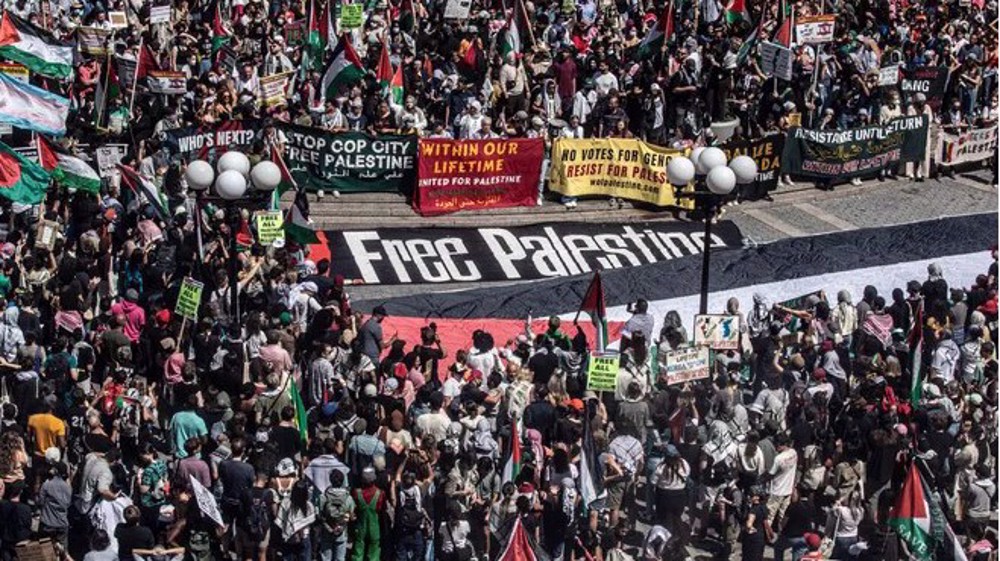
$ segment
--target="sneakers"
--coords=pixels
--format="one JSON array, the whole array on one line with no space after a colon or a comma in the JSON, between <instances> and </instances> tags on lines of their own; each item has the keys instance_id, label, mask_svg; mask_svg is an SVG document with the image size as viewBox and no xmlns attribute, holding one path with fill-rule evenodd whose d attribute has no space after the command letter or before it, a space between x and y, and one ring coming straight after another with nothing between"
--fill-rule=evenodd
<instances>
[{"instance_id":1,"label":"sneakers","mask_svg":"<svg viewBox=\"0 0 1000 561\"><path fill-rule=\"evenodd\" d=\"M321 199L325 197L325 191L321 189L316 192L317 199Z\"/></svg>"},{"instance_id":2,"label":"sneakers","mask_svg":"<svg viewBox=\"0 0 1000 561\"><path fill-rule=\"evenodd\" d=\"M332 193L333 197L335 198L339 198L341 195L339 191L338 190L334 190Z\"/></svg>"},{"instance_id":3,"label":"sneakers","mask_svg":"<svg viewBox=\"0 0 1000 561\"><path fill-rule=\"evenodd\" d=\"M856 177L851 180L851 185L857 186L861 186L863 181L859 178Z\"/></svg>"},{"instance_id":4,"label":"sneakers","mask_svg":"<svg viewBox=\"0 0 1000 561\"><path fill-rule=\"evenodd\" d=\"M577 201L575 200L567 200L567 201L563 203L566 209L575 209L577 206Z\"/></svg>"}]
</instances>

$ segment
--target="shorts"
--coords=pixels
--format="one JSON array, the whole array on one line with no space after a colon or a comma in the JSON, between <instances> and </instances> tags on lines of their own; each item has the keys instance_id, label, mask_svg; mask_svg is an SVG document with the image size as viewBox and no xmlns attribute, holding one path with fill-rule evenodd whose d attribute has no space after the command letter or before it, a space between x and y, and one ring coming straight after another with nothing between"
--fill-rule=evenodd
<instances>
[{"instance_id":1,"label":"shorts","mask_svg":"<svg viewBox=\"0 0 1000 561\"><path fill-rule=\"evenodd\" d=\"M239 527L237 527L236 536L238 546L245 552L254 550L255 549L259 551L266 551L269 545L270 529L267 532L262 538L258 539L251 535L249 531Z\"/></svg>"},{"instance_id":2,"label":"shorts","mask_svg":"<svg viewBox=\"0 0 1000 561\"><path fill-rule=\"evenodd\" d=\"M625 495L628 489L629 482L625 481L613 483L607 490L608 492L608 509L617 510L621 508Z\"/></svg>"}]
</instances>

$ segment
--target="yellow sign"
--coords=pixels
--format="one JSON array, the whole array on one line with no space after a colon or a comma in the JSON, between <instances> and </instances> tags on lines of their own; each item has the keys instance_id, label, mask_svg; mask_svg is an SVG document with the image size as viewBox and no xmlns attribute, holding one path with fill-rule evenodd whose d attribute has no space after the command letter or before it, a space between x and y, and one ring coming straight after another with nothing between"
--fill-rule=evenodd
<instances>
[{"instance_id":1,"label":"yellow sign","mask_svg":"<svg viewBox=\"0 0 1000 561\"><path fill-rule=\"evenodd\" d=\"M268 245L272 243L276 240L284 238L283 223L283 219L281 211L269 211L256 214L256 221L258 240L261 245Z\"/></svg>"},{"instance_id":2,"label":"yellow sign","mask_svg":"<svg viewBox=\"0 0 1000 561\"><path fill-rule=\"evenodd\" d=\"M634 139L557 139L552 151L552 170L549 177L551 190L569 196L606 195L661 206L671 206L676 204L674 189L667 181L666 166L670 158L683 155L681 151L660 147Z\"/></svg>"},{"instance_id":3,"label":"yellow sign","mask_svg":"<svg viewBox=\"0 0 1000 561\"><path fill-rule=\"evenodd\" d=\"M619 369L619 357L617 353L595 354L590 355L587 376L587 389L593 391L615 391Z\"/></svg>"},{"instance_id":4,"label":"yellow sign","mask_svg":"<svg viewBox=\"0 0 1000 561\"><path fill-rule=\"evenodd\" d=\"M28 82L30 74L28 68L20 64L14 63L0 63L0 72L14 79L24 82Z\"/></svg>"}]
</instances>

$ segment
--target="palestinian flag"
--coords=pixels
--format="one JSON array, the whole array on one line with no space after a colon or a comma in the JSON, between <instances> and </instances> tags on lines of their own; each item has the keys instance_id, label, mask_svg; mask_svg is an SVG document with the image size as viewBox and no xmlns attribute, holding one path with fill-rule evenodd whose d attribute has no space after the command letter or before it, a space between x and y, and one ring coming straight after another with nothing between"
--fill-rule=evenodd
<instances>
[{"instance_id":1,"label":"palestinian flag","mask_svg":"<svg viewBox=\"0 0 1000 561\"><path fill-rule=\"evenodd\" d=\"M526 11L522 0L515 0L513 11L506 25L502 41L499 47L500 53L505 59L509 53L520 54L523 52L523 46L520 28L527 25Z\"/></svg>"},{"instance_id":2,"label":"palestinian flag","mask_svg":"<svg viewBox=\"0 0 1000 561\"><path fill-rule=\"evenodd\" d=\"M211 40L212 46L212 54L216 53L219 49L230 41L230 34L224 26L221 11L221 2L217 0L215 6L212 27L212 36Z\"/></svg>"},{"instance_id":3,"label":"palestinian flag","mask_svg":"<svg viewBox=\"0 0 1000 561\"><path fill-rule=\"evenodd\" d=\"M305 52L308 56L309 66L313 69L318 70L322 68L324 60L323 55L326 49L329 37L329 33L328 22L329 18L328 9L329 11L328 3L322 0L310 0L310 7ZM323 6L318 10L316 4L321 1L323 2Z\"/></svg>"},{"instance_id":4,"label":"palestinian flag","mask_svg":"<svg viewBox=\"0 0 1000 561\"><path fill-rule=\"evenodd\" d=\"M165 220L169 220L170 216L165 203L166 198L161 193L159 187L144 177L131 167L123 164L116 165L121 175L121 179L130 190L137 196L142 195L154 209L161 219Z\"/></svg>"},{"instance_id":5,"label":"palestinian flag","mask_svg":"<svg viewBox=\"0 0 1000 561\"><path fill-rule=\"evenodd\" d=\"M795 20L794 13L784 16L782 22L775 34L774 41L787 48L791 47L795 25L794 20Z\"/></svg>"},{"instance_id":6,"label":"palestinian flag","mask_svg":"<svg viewBox=\"0 0 1000 561\"><path fill-rule=\"evenodd\" d=\"M81 159L61 151L57 151L48 140L41 135L36 135L39 164L47 171L51 173L52 178L60 185L68 189L74 189L96 194L100 192L101 178L93 168Z\"/></svg>"},{"instance_id":7,"label":"palestinian flag","mask_svg":"<svg viewBox=\"0 0 1000 561\"><path fill-rule=\"evenodd\" d=\"M512 427L511 448L509 456L502 473L502 483L512 482L516 481L521 469L522 457L522 447L521 440L523 432L523 424L521 418L517 418Z\"/></svg>"},{"instance_id":8,"label":"palestinian flag","mask_svg":"<svg viewBox=\"0 0 1000 561\"><path fill-rule=\"evenodd\" d=\"M744 40L739 49L736 56L738 65L741 65L745 62L754 46L758 43L763 32L764 18L762 14L758 21L758 25L753 30Z\"/></svg>"},{"instance_id":9,"label":"palestinian flag","mask_svg":"<svg viewBox=\"0 0 1000 561\"><path fill-rule=\"evenodd\" d=\"M270 148L270 160L277 165L281 173L281 179L275 191L278 199L286 192L292 190L297 190L298 187L296 183L276 146L272 145Z\"/></svg>"},{"instance_id":10,"label":"palestinian flag","mask_svg":"<svg viewBox=\"0 0 1000 561\"><path fill-rule=\"evenodd\" d=\"M599 272L595 271L594 275L581 303L577 316L583 311L589 314L596 331L596 343L595 348L596 352L603 352L607 346L608 340L607 314L604 293L602 283Z\"/></svg>"},{"instance_id":11,"label":"palestinian flag","mask_svg":"<svg viewBox=\"0 0 1000 561\"><path fill-rule=\"evenodd\" d=\"M315 227L309 217L309 203L305 190L299 190L289 211L289 215L285 221L285 231L287 236L301 245L306 245L318 243L319 239L317 235Z\"/></svg>"},{"instance_id":12,"label":"palestinian flag","mask_svg":"<svg viewBox=\"0 0 1000 561\"><path fill-rule=\"evenodd\" d=\"M416 26L416 12L413 4L413 0L403 0L400 6L399 15L399 24L400 30L406 33L412 34Z\"/></svg>"},{"instance_id":13,"label":"palestinian flag","mask_svg":"<svg viewBox=\"0 0 1000 561\"><path fill-rule=\"evenodd\" d=\"M363 78L365 74L365 68L345 33L340 39L336 48L333 53L333 57L323 76L322 85L322 91L327 99L335 98L338 88L351 85Z\"/></svg>"},{"instance_id":14,"label":"palestinian flag","mask_svg":"<svg viewBox=\"0 0 1000 561\"><path fill-rule=\"evenodd\" d=\"M910 371L911 378L910 399L911 404L914 409L918 407L922 397L923 371L923 308L922 304L918 307L915 317L915 321L909 335L910 361L911 366Z\"/></svg>"},{"instance_id":15,"label":"palestinian flag","mask_svg":"<svg viewBox=\"0 0 1000 561\"><path fill-rule=\"evenodd\" d=\"M889 515L889 525L896 531L909 554L910 558L918 561L959 560L965 561L966 557L958 543L941 509L935 501L935 497L923 478L915 460L911 465L895 505Z\"/></svg>"},{"instance_id":16,"label":"palestinian flag","mask_svg":"<svg viewBox=\"0 0 1000 561\"><path fill-rule=\"evenodd\" d=\"M396 68L389 85L389 94L391 101L397 105L403 105L405 94L404 87L404 83L402 71L402 64Z\"/></svg>"},{"instance_id":17,"label":"palestinian flag","mask_svg":"<svg viewBox=\"0 0 1000 561\"><path fill-rule=\"evenodd\" d=\"M28 205L40 204L44 198L49 184L50 174L39 165L16 152L4 143L0 142L0 196L13 202Z\"/></svg>"},{"instance_id":18,"label":"palestinian flag","mask_svg":"<svg viewBox=\"0 0 1000 561\"><path fill-rule=\"evenodd\" d=\"M513 524L505 534L509 536L502 554L497 559L497 561L548 561L550 558L543 549L537 547L527 531L525 529L522 520L520 516L516 516L514 520ZM570 543L566 547L573 547Z\"/></svg>"},{"instance_id":19,"label":"palestinian flag","mask_svg":"<svg viewBox=\"0 0 1000 561\"><path fill-rule=\"evenodd\" d=\"M0 22L0 56L22 64L34 73L49 77L64 80L72 78L73 72L73 46L59 41L47 32L15 16L10 11L5 11Z\"/></svg>"},{"instance_id":20,"label":"palestinian flag","mask_svg":"<svg viewBox=\"0 0 1000 561\"><path fill-rule=\"evenodd\" d=\"M598 469L598 452L594 443L591 418L592 417L589 407L589 402L585 402L585 408L583 418L583 431L581 451L582 455L580 465L580 495L585 509L589 509L593 503L604 496L603 480Z\"/></svg>"},{"instance_id":21,"label":"palestinian flag","mask_svg":"<svg viewBox=\"0 0 1000 561\"><path fill-rule=\"evenodd\" d=\"M301 394L294 379L290 379L290 396L295 409L295 423L298 429L302 442L308 445L308 429L306 409L303 402Z\"/></svg>"},{"instance_id":22,"label":"palestinian flag","mask_svg":"<svg viewBox=\"0 0 1000 561\"><path fill-rule=\"evenodd\" d=\"M389 45L383 40L382 45L380 58L376 70L376 79L383 92L387 94L392 81L394 72L389 53Z\"/></svg>"},{"instance_id":23,"label":"palestinian flag","mask_svg":"<svg viewBox=\"0 0 1000 561\"><path fill-rule=\"evenodd\" d=\"M667 5L654 26L649 30L637 49L638 56L643 57L651 56L661 51L664 45L671 40L674 32L674 2L671 0Z\"/></svg>"},{"instance_id":24,"label":"palestinian flag","mask_svg":"<svg viewBox=\"0 0 1000 561\"><path fill-rule=\"evenodd\" d=\"M142 79L148 76L150 71L160 71L161 69L154 54L147 45L143 45L139 52L137 61L136 74L136 79Z\"/></svg>"},{"instance_id":25,"label":"palestinian flag","mask_svg":"<svg viewBox=\"0 0 1000 561\"><path fill-rule=\"evenodd\" d=\"M729 4L726 6L724 15L727 24L734 25L740 22L750 22L750 16L746 4L746 0L730 0Z\"/></svg>"}]
</instances>

